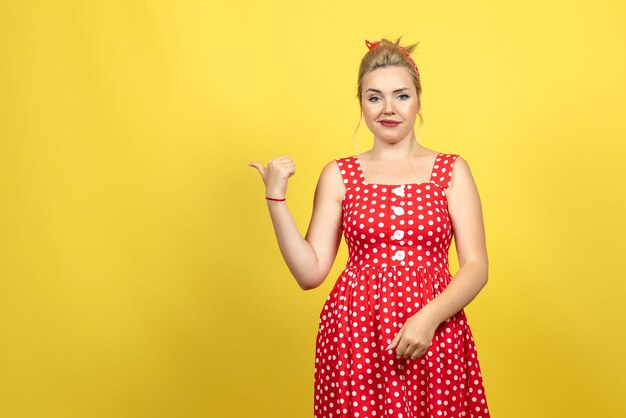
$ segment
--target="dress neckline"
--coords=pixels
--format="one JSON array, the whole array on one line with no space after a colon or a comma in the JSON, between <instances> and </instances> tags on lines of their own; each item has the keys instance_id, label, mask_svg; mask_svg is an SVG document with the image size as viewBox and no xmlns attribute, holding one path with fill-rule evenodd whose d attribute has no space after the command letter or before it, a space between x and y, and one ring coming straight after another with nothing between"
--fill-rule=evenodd
<instances>
[{"instance_id":1,"label":"dress neckline","mask_svg":"<svg viewBox=\"0 0 626 418\"><path fill-rule=\"evenodd\" d=\"M437 165L437 161L442 153L437 153L430 175L430 180L423 182L413 182L394 184L372 183L366 181L364 175L363 167L359 158L357 154L354 157L356 161L359 171L359 175L363 184L366 185L378 186L393 187L397 187L406 185L407 186L412 185L416 186L424 184L436 184L432 180L433 174L435 171L435 166Z\"/></svg>"}]
</instances>

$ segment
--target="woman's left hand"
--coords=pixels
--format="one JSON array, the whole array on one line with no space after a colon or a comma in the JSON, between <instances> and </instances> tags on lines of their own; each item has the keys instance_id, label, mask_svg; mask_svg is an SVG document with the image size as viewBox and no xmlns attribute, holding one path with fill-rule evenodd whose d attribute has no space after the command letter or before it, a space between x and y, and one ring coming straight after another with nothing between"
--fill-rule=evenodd
<instances>
[{"instance_id":1,"label":"woman's left hand","mask_svg":"<svg viewBox=\"0 0 626 418\"><path fill-rule=\"evenodd\" d=\"M396 353L398 357L403 358L409 357L413 360L421 356L426 353L430 345L435 332L439 324L434 322L431 317L427 316L425 310L420 310L406 321L395 336L391 343L385 350L396 349Z\"/></svg>"}]
</instances>

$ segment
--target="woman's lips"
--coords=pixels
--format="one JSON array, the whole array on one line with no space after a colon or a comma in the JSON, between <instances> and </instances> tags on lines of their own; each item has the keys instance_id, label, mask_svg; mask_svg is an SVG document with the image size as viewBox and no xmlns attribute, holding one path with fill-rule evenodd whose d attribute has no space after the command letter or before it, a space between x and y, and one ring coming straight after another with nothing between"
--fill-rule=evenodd
<instances>
[{"instance_id":1,"label":"woman's lips","mask_svg":"<svg viewBox=\"0 0 626 418\"><path fill-rule=\"evenodd\" d=\"M400 122L394 122L380 121L381 124L386 127L394 127L400 124Z\"/></svg>"}]
</instances>

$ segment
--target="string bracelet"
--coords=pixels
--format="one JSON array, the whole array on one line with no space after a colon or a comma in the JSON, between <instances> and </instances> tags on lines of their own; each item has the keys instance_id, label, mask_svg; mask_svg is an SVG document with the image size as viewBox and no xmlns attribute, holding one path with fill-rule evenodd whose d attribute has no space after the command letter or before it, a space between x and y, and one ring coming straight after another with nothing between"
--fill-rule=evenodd
<instances>
[{"instance_id":1,"label":"string bracelet","mask_svg":"<svg viewBox=\"0 0 626 418\"><path fill-rule=\"evenodd\" d=\"M267 200L278 201L285 201L286 199L287 198L282 198L282 199L267 197L266 195L265 199Z\"/></svg>"}]
</instances>

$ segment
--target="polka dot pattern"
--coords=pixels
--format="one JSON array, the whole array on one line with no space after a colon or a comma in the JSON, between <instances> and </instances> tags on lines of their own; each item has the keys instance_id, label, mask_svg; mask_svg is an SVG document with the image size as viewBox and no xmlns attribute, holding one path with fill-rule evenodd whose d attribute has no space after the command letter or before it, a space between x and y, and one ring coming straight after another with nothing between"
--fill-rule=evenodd
<instances>
[{"instance_id":1,"label":"polka dot pattern","mask_svg":"<svg viewBox=\"0 0 626 418\"><path fill-rule=\"evenodd\" d=\"M463 309L439 325L427 353L418 359L397 358L394 351L384 350L407 320L446 288L452 279L448 265L448 252L453 234L445 190L451 184L454 163L458 155L438 153L429 182L393 185L366 183L357 156L336 159L347 191L343 198L343 232L349 253L346 266L333 287L320 313L315 355L314 418L391 418L448 417L490 418L474 339Z\"/></svg>"}]
</instances>

